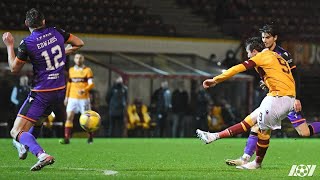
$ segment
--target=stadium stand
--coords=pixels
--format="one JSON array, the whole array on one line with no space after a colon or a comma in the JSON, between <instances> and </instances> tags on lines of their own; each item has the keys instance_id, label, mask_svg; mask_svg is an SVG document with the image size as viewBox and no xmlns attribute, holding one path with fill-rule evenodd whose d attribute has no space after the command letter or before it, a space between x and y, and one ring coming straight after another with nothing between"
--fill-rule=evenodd
<instances>
[{"instance_id":1,"label":"stadium stand","mask_svg":"<svg viewBox=\"0 0 320 180\"><path fill-rule=\"evenodd\" d=\"M25 26L21 23L20 19L24 18L26 10L32 7L40 8L44 11L51 11L54 7L54 13L46 17L48 25L60 25L68 31L73 32L100 34L118 34L141 35L164 36L205 37L229 37L240 38L255 31L258 27L267 22L275 22L279 24L280 30L283 33L282 38L287 39L294 37L298 34L298 39L309 41L318 41L320 37L317 32L320 30L320 22L318 13L318 8L320 4L317 0L304 1L294 0L272 1L238 0L169 0L165 1L149 0L66 0L54 1L24 0L4 0L0 2L0 7L3 11L2 16L6 18L0 18L0 29L24 30Z\"/></svg>"},{"instance_id":2,"label":"stadium stand","mask_svg":"<svg viewBox=\"0 0 320 180\"><path fill-rule=\"evenodd\" d=\"M316 0L305 1L293 0L271 1L241 0L176 0L177 4L183 7L192 7L194 13L199 15L206 19L207 23L219 26L221 27L221 31L226 35L230 35L237 38L251 34L263 24L270 22L274 22L280 25L280 32L284 35L280 36L284 39L297 38L301 40L310 41L318 41L319 39L318 31L320 30L320 23L319 18L314 18L319 16L318 10L320 3Z\"/></svg>"},{"instance_id":3,"label":"stadium stand","mask_svg":"<svg viewBox=\"0 0 320 180\"><path fill-rule=\"evenodd\" d=\"M50 25L62 26L68 31L85 33L108 34L122 34L145 35L175 36L176 34L174 26L163 23L161 17L157 15L151 15L147 13L147 9L133 4L131 0L95 0L91 1L87 0L83 0L79 1L75 0L47 1L43 1L33 0L29 1L21 0L3 0L0 4L4 18L1 18L0 23L0 29L22 30L26 29L24 25L20 20L24 18L26 10L35 7L43 10L44 11L49 11L54 7L54 14L51 14L46 17L47 24Z\"/></svg>"}]
</instances>

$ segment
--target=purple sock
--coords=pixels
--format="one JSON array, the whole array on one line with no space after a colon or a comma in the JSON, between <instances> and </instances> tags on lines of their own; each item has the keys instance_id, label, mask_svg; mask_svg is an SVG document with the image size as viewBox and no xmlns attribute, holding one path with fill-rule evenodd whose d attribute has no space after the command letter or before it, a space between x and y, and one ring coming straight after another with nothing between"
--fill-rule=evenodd
<instances>
[{"instance_id":1,"label":"purple sock","mask_svg":"<svg viewBox=\"0 0 320 180\"><path fill-rule=\"evenodd\" d=\"M244 153L250 155L251 157L254 153L256 148L257 140L258 142L258 137L254 135L249 135L246 145L245 150L244 148Z\"/></svg>"},{"instance_id":2,"label":"purple sock","mask_svg":"<svg viewBox=\"0 0 320 180\"><path fill-rule=\"evenodd\" d=\"M310 123L310 127L311 126L313 130L313 134L317 134L320 133L320 122L312 122L314 123Z\"/></svg>"},{"instance_id":3,"label":"purple sock","mask_svg":"<svg viewBox=\"0 0 320 180\"><path fill-rule=\"evenodd\" d=\"M44 151L36 141L35 137L31 134L28 132L23 132L20 134L19 141L20 143L29 147L29 151L36 156L39 154L37 153L43 152L44 152Z\"/></svg>"},{"instance_id":4,"label":"purple sock","mask_svg":"<svg viewBox=\"0 0 320 180\"><path fill-rule=\"evenodd\" d=\"M34 126L30 128L28 132L30 133L37 139L40 133L41 129L42 126Z\"/></svg>"}]
</instances>

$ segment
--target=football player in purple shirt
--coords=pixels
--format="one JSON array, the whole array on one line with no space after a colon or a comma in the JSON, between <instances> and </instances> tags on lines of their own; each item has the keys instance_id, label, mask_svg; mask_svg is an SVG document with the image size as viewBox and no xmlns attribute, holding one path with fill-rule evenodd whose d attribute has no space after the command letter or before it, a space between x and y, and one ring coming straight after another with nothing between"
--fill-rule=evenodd
<instances>
[{"instance_id":1,"label":"football player in purple shirt","mask_svg":"<svg viewBox=\"0 0 320 180\"><path fill-rule=\"evenodd\" d=\"M31 34L22 40L19 46L17 56L14 50L14 38L10 32L5 32L2 37L3 41L7 48L8 58L8 62L11 72L16 73L20 72L26 62L30 61L33 67L33 72L34 76L31 91L24 103L20 109L14 123L14 125L10 133L13 139L13 144L18 150L20 159L26 159L28 150L38 158L37 163L31 167L31 171L41 170L44 166L53 164L55 160L54 157L46 153L43 148L39 145L36 139L38 134L33 129L37 126L41 125L42 123L52 111L52 108L57 105L63 103L65 95L65 79L64 70L66 62L66 55L73 53L83 46L84 42L79 38L58 28L45 26L45 16L38 10L33 8L26 12L25 25L28 27ZM66 48L64 44L70 44Z\"/></svg>"}]
</instances>

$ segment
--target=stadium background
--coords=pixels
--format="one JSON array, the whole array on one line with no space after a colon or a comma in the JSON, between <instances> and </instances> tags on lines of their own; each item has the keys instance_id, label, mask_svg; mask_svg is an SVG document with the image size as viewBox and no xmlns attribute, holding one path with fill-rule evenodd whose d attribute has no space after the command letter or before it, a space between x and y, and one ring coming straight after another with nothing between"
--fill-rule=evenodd
<instances>
[{"instance_id":1,"label":"stadium background","mask_svg":"<svg viewBox=\"0 0 320 180\"><path fill-rule=\"evenodd\" d=\"M280 34L279 43L292 54L295 62L299 67L301 78L301 98L303 109L308 120L317 122L319 115L318 110L320 97L318 91L320 84L319 72L320 50L318 42L320 26L319 15L317 10L320 5L317 0L303 1L294 0L272 1L268 2L249 0L166 0L162 1L152 0L63 0L59 1L13 0L2 0L0 4L2 12L0 23L1 32L10 31L14 33L16 48L21 39L29 33L24 25L25 12L32 7L40 8L45 13L47 25L54 25L76 34L85 41L85 46L81 51L85 56L87 65L92 68L95 76L96 92L95 108L102 116L102 121L107 121L106 112L107 107L104 98L107 90L117 75L123 75L129 91L129 104L137 97L141 97L145 104L150 105L151 94L160 86L160 82L165 79L169 81L169 87L172 92L176 88L179 81L184 81L185 88L191 98L200 82L206 77L210 77L221 72L225 67L218 65L225 57L228 50L233 50L240 61L245 59L242 43L249 36L259 36L258 29L265 23L274 22L278 25ZM243 74L237 76L230 81L209 91L215 102L225 99L236 110L237 120L241 120L244 116L254 108L257 90L255 77ZM10 112L11 105L8 100L11 90L19 75L13 75L8 71L6 51L4 44L0 42L0 55L1 105L0 110L4 117L1 124L10 122L14 117ZM190 109L188 116L185 136L190 137L194 136L192 105L189 105ZM63 129L58 127L52 136L61 136ZM1 126L4 130L1 135L7 137L9 126ZM23 74L31 75L30 66L24 68ZM278 135L281 136L297 136L295 132ZM105 128L101 128L97 135L103 137ZM73 64L73 57L69 56L69 66ZM64 118L56 121L64 122ZM286 132L291 132L290 127Z\"/></svg>"}]
</instances>

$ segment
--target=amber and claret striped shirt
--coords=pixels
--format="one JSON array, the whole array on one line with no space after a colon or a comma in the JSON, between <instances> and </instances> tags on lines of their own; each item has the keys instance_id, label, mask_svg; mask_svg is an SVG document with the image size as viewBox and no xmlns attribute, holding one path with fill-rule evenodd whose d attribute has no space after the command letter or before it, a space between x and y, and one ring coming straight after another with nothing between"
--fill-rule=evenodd
<instances>
[{"instance_id":1,"label":"amber and claret striped shirt","mask_svg":"<svg viewBox=\"0 0 320 180\"><path fill-rule=\"evenodd\" d=\"M264 49L264 50L258 53L253 57L246 61L241 64L236 65L230 68L218 76L213 78L219 83L229 78L238 73L254 68L259 73L260 77L262 77L264 82L268 88L270 92L266 95L273 96L289 96L296 97L295 82L291 72L288 62L275 52L268 49Z\"/></svg>"},{"instance_id":2,"label":"amber and claret striped shirt","mask_svg":"<svg viewBox=\"0 0 320 180\"><path fill-rule=\"evenodd\" d=\"M80 67L74 66L69 69L69 79L67 84L66 97L68 98L85 99L89 98L89 92L94 86L93 81L92 83L93 75L92 69L86 66ZM80 90L84 90L85 92L81 94L79 92ZM91 81L91 83L88 82Z\"/></svg>"}]
</instances>

